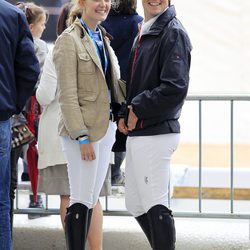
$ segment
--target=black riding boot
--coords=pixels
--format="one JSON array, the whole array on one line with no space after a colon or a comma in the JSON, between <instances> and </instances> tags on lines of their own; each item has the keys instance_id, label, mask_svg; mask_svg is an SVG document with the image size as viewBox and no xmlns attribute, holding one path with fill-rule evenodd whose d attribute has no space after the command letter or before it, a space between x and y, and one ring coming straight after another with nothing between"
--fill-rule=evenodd
<instances>
[{"instance_id":1,"label":"black riding boot","mask_svg":"<svg viewBox=\"0 0 250 250\"><path fill-rule=\"evenodd\" d=\"M156 250L174 250L175 248L176 235L175 228L174 220L173 218L172 211L170 210L166 207L162 205L157 205L153 207L147 212L147 214L149 221L151 232L153 249Z\"/></svg>"},{"instance_id":2,"label":"black riding boot","mask_svg":"<svg viewBox=\"0 0 250 250\"><path fill-rule=\"evenodd\" d=\"M150 227L147 215L146 213L140 216L136 217L135 218L139 224L147 238L151 246L152 247L153 247L152 244L152 240Z\"/></svg>"},{"instance_id":3,"label":"black riding boot","mask_svg":"<svg viewBox=\"0 0 250 250\"><path fill-rule=\"evenodd\" d=\"M89 208L84 205L80 203L76 203L67 208L67 213L65 217L65 231L67 250L85 250L85 245L87 236L88 226Z\"/></svg>"}]
</instances>

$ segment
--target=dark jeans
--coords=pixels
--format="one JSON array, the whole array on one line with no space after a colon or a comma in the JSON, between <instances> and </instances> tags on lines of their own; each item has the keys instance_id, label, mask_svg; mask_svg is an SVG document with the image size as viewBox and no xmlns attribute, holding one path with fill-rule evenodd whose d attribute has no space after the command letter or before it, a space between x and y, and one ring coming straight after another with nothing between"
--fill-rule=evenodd
<instances>
[{"instance_id":1,"label":"dark jeans","mask_svg":"<svg viewBox=\"0 0 250 250\"><path fill-rule=\"evenodd\" d=\"M120 177L121 175L121 170L120 168L123 161L126 155L126 152L114 152L115 156L114 154L114 164L111 164L111 180L114 181Z\"/></svg>"},{"instance_id":2,"label":"dark jeans","mask_svg":"<svg viewBox=\"0 0 250 250\"><path fill-rule=\"evenodd\" d=\"M10 201L9 197L10 183L10 161L11 139L11 129L10 120L5 121L0 121L0 250L10 250L12 247L11 237L10 222L10 214L9 216L10 208Z\"/></svg>"}]
</instances>

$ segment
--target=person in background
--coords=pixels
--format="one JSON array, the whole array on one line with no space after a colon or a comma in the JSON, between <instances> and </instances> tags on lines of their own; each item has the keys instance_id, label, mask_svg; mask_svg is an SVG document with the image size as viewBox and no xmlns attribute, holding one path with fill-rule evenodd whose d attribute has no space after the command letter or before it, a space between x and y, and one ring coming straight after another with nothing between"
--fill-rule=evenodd
<instances>
[{"instance_id":1,"label":"person in background","mask_svg":"<svg viewBox=\"0 0 250 250\"><path fill-rule=\"evenodd\" d=\"M189 74L191 58L190 52L192 47L186 31L176 16L175 8L170 4L170 0L163 0L159 2L151 2L147 0L142 0L144 12L144 21L140 28L140 32L136 39L131 53L129 65L129 75L127 85L127 92L126 103L120 113L119 127L120 131L128 135L126 157L126 177L125 190L126 206L128 210L136 219L147 237L151 247L155 250L170 250L175 249L176 233L172 211L168 208L170 163L171 157L178 145L180 134L180 126L178 121L185 98L187 94L189 82Z\"/></svg>"},{"instance_id":2,"label":"person in background","mask_svg":"<svg viewBox=\"0 0 250 250\"><path fill-rule=\"evenodd\" d=\"M112 107L114 103L120 103L124 100L124 96L119 91L118 80L120 77L118 62L114 52L109 44L109 37L105 30L98 24L105 20L109 12L111 3L110 0L103 1L89 0L78 0L75 5L75 9L71 13L71 17L77 10L80 14L81 18L76 18L72 25L63 32L56 41L53 53L53 60L55 64L57 76L59 101L61 116L59 124L59 132L63 149L68 165L68 172L70 187L70 202L65 219L65 230L67 249L71 250L84 249L93 210L98 201L100 192L108 169L111 149L115 139L116 124L113 120L114 115Z\"/></svg>"},{"instance_id":3,"label":"person in background","mask_svg":"<svg viewBox=\"0 0 250 250\"><path fill-rule=\"evenodd\" d=\"M0 65L0 160L0 243L0 250L12 250L10 218L10 200L9 196L10 192L10 172L11 130L11 124L10 119L12 115L19 114L22 110L27 100L32 94L39 75L39 64L35 55L32 36L30 32L26 19L22 11L5 1L0 1L0 52L1 56Z\"/></svg>"},{"instance_id":4,"label":"person in background","mask_svg":"<svg viewBox=\"0 0 250 250\"><path fill-rule=\"evenodd\" d=\"M26 121L21 116L22 114L19 115L19 122L25 122L28 126L33 134L37 137L38 123L40 112L40 107L35 97L35 92L39 84L45 58L48 52L48 50L46 42L40 39L46 27L45 27L48 17L48 12L42 7L35 4L31 2L19 2L15 5L23 11L25 15L28 22L30 31L32 35L34 42L34 46L36 55L38 59L41 73L40 74L34 90L33 95L26 103L24 112ZM35 150L35 141L29 145L25 145L20 148L12 149L11 156L12 175L11 188L11 196L12 204L15 197L15 191L17 184L17 165L19 157L22 155L23 161L24 170L21 177L22 180L30 180L27 178L28 174L28 167L27 157L29 157L27 154L28 148L32 146ZM39 194L37 197L37 202L32 195L30 195L30 199L29 208L43 208L43 203L42 198ZM28 214L29 219L33 219L41 216L38 214ZM37 160L36 162L32 161L32 164L37 165Z\"/></svg>"},{"instance_id":5,"label":"person in background","mask_svg":"<svg viewBox=\"0 0 250 250\"><path fill-rule=\"evenodd\" d=\"M36 92L36 96L39 103L43 108L39 123L38 136L38 152L39 156L38 161L39 174L38 183L38 191L43 192L49 195L60 195L60 213L62 225L64 229L64 221L66 213L66 209L69 205L69 198L70 192L66 160L62 151L58 133L58 128L60 115L60 110L57 91L57 80L55 67L52 56L52 52L49 52L46 58L41 79ZM89 250L102 250L102 208L99 200L94 208L88 236ZM57 25L57 35L59 36L67 27L67 22L70 10L74 4L70 3L66 3L62 8Z\"/></svg>"},{"instance_id":6,"label":"person in background","mask_svg":"<svg viewBox=\"0 0 250 250\"><path fill-rule=\"evenodd\" d=\"M121 79L127 81L127 68L129 57L130 52L135 38L138 32L138 25L143 19L136 11L137 4L136 0L113 0L111 5L111 9L107 18L101 25L112 35L111 45L114 50L119 62L121 74ZM114 164L111 164L111 181L112 185L124 185L125 181L125 177L123 172L121 170L121 165L125 157L126 153L125 154L126 149L125 145L127 136L122 133L117 129L116 134L116 140L111 150L114 152Z\"/></svg>"}]
</instances>

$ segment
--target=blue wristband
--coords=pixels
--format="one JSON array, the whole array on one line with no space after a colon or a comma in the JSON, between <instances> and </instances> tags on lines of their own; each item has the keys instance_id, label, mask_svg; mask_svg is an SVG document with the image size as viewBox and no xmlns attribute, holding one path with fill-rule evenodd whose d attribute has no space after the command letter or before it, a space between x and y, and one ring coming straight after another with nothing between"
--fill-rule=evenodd
<instances>
[{"instance_id":1,"label":"blue wristband","mask_svg":"<svg viewBox=\"0 0 250 250\"><path fill-rule=\"evenodd\" d=\"M81 145L85 144L89 142L89 139L87 139L79 141L79 145Z\"/></svg>"}]
</instances>

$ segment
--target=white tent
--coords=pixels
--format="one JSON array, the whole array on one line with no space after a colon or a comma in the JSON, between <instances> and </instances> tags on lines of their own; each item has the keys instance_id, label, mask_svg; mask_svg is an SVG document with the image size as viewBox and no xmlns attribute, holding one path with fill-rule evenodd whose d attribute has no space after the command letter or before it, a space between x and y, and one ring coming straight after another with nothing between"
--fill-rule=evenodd
<instances>
[{"instance_id":1,"label":"white tent","mask_svg":"<svg viewBox=\"0 0 250 250\"><path fill-rule=\"evenodd\" d=\"M222 93L250 93L250 1L246 0L197 0L193 1L183 0L172 0L172 4L176 6L177 15L189 33L193 45L192 60L191 75L189 92L200 92L207 93L211 92ZM142 15L141 1L138 1L138 12Z\"/></svg>"}]
</instances>

